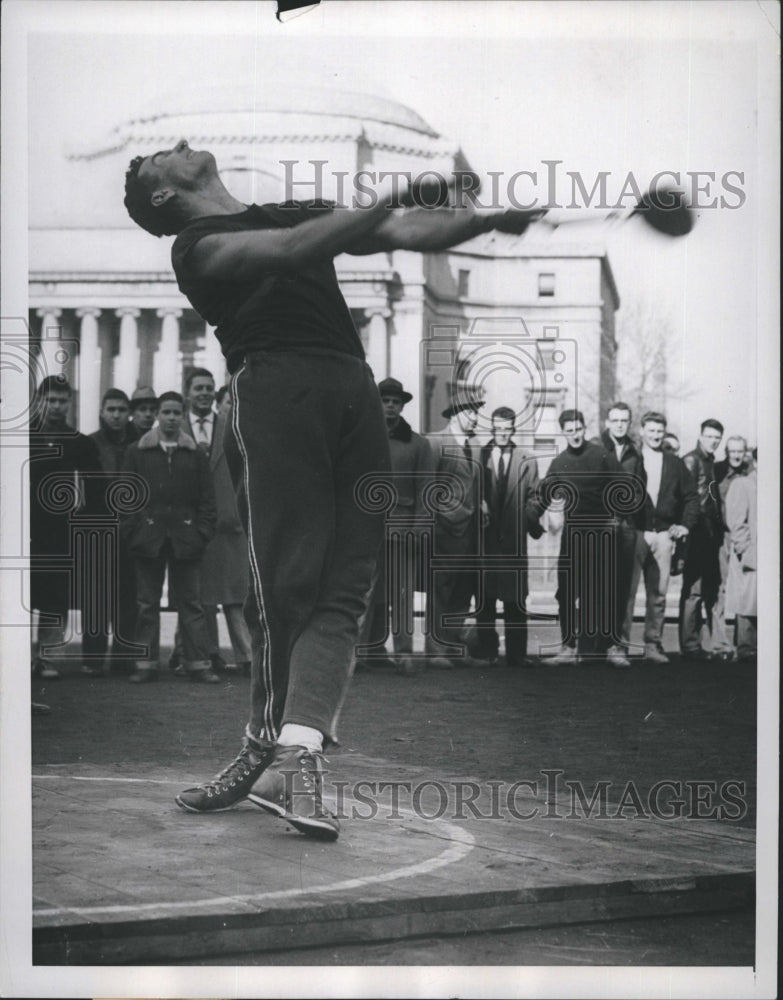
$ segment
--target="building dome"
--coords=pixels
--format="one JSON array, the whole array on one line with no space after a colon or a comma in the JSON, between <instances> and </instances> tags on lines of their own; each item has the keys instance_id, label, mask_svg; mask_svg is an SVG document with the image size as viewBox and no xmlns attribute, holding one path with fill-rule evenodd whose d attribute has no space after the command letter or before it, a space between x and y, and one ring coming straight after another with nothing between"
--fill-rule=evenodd
<instances>
[{"instance_id":1,"label":"building dome","mask_svg":"<svg viewBox=\"0 0 783 1000\"><path fill-rule=\"evenodd\" d=\"M246 112L258 114L307 115L350 118L397 126L435 138L440 136L416 111L394 100L362 92L320 87L292 87L285 90L254 94L250 101L246 87L238 88L234 84L211 88L207 96L188 99L179 95L171 104L170 110L152 114L151 120L174 117L179 113L232 112ZM148 121L147 117L135 121Z\"/></svg>"},{"instance_id":2,"label":"building dome","mask_svg":"<svg viewBox=\"0 0 783 1000\"><path fill-rule=\"evenodd\" d=\"M334 138L356 138L363 132L397 134L398 143L406 147L421 145L430 150L435 139L453 151L454 144L446 140L415 111L394 100L361 92L319 87L299 87L254 94L249 99L247 89L232 84L212 88L204 94L180 94L159 100L155 109L151 108L117 125L103 141L75 144L65 152L69 160L88 160L118 152L133 145L150 143L164 146L186 135L191 142L220 142L270 143L295 139L317 141Z\"/></svg>"}]
</instances>

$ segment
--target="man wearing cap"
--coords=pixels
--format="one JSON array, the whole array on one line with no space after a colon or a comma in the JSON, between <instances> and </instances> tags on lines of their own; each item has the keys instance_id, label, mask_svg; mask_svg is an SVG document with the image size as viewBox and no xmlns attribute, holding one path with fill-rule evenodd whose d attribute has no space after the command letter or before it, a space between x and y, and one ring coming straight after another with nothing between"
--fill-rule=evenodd
<instances>
[{"instance_id":1,"label":"man wearing cap","mask_svg":"<svg viewBox=\"0 0 783 1000\"><path fill-rule=\"evenodd\" d=\"M136 617L136 594L133 561L122 538L120 538L116 559L116 570L110 590L110 599L106 604L108 615L98 613L91 629L85 629L83 643L85 662L82 669L85 674L98 677L103 675L108 644L108 626L113 625L113 641L110 659L112 672L129 674L132 670L131 649L124 649L123 642L132 643L134 634ZM104 393L99 414L100 429L89 435L97 447L103 473L117 475L122 468L126 451L136 438L129 424L130 402L125 392L117 388L110 388ZM103 480L95 494L100 494L101 509L109 511L105 503L106 490L111 481ZM107 588L112 581L106 579Z\"/></svg>"},{"instance_id":2,"label":"man wearing cap","mask_svg":"<svg viewBox=\"0 0 783 1000\"><path fill-rule=\"evenodd\" d=\"M129 429L136 440L152 429L158 414L158 399L152 387L145 386L137 388L132 394L130 401L130 416Z\"/></svg>"},{"instance_id":3,"label":"man wearing cap","mask_svg":"<svg viewBox=\"0 0 783 1000\"><path fill-rule=\"evenodd\" d=\"M405 406L413 397L396 378L386 378L377 385L385 418L391 456L392 484L396 497L395 507L387 514L387 521L403 520L409 523L420 522L424 511L422 493L434 468L431 448L425 438L413 431L401 414ZM389 604L394 604L401 613L393 618L397 625L392 633L398 671L409 676L415 671L411 655L413 651L412 612L411 604L416 583L414 565L403 561L399 537L394 533L390 542L385 539L380 548L376 580L362 634L362 644L381 646L387 637ZM400 569L396 592L392 593L392 565ZM372 665L373 659L369 658L361 663Z\"/></svg>"},{"instance_id":4,"label":"man wearing cap","mask_svg":"<svg viewBox=\"0 0 783 1000\"><path fill-rule=\"evenodd\" d=\"M428 616L430 628L426 640L429 666L438 669L449 669L456 665L470 665L475 662L470 655L463 656L445 651L443 643L463 645L465 641L464 622L469 612L471 600L478 588L478 570L467 569L459 565L461 556L478 556L480 549L480 530L488 521L488 508L482 504L480 449L475 440L475 428L478 421L478 411L485 403L476 399L456 399L441 414L449 422L444 429L428 436L435 464L434 484L440 483L446 495L435 517L434 556L454 556L455 568L448 571L440 570L430 574L428 592L431 608Z\"/></svg>"}]
</instances>

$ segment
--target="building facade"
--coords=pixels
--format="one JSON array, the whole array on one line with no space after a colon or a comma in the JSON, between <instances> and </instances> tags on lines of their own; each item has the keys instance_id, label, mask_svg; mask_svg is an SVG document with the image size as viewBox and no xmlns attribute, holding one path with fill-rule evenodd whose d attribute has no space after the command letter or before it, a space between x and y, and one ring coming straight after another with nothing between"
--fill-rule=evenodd
<instances>
[{"instance_id":1,"label":"building facade","mask_svg":"<svg viewBox=\"0 0 783 1000\"><path fill-rule=\"evenodd\" d=\"M211 148L229 190L246 203L324 197L350 204L357 193L356 180L383 171L447 174L470 166L456 143L438 134L412 110L394 102L353 92L286 92L285 97L257 100L251 110L232 92L211 95L208 101L121 123L108 136L69 151L48 199L31 206L29 316L32 346L40 376L64 370L75 389L73 419L86 434L97 428L101 394L111 385L130 393L139 385L152 385L157 392L181 388L185 371L196 364L212 370L219 386L228 377L216 337L177 290L169 258L171 239L155 240L132 224L122 205L124 174L131 156L150 154L186 137L194 148ZM533 226L521 237L490 233L443 254L405 252L337 258L338 277L377 380L393 374L417 397L405 413L416 430L436 429L455 386L467 384L486 398L485 414L497 405L511 405L520 415L520 423L544 455L554 440L557 413L565 405L579 405L595 429L614 391L614 317L619 301L606 254L600 245L572 244L546 226Z\"/></svg>"}]
</instances>

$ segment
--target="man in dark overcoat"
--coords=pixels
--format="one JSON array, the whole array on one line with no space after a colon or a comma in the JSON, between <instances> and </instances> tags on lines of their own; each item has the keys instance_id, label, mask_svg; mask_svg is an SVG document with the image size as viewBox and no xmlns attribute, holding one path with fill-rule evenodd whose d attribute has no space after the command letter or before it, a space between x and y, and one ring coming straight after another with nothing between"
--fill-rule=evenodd
<instances>
[{"instance_id":1,"label":"man in dark overcoat","mask_svg":"<svg viewBox=\"0 0 783 1000\"><path fill-rule=\"evenodd\" d=\"M435 465L433 481L442 487L443 497L435 517L434 556L453 557L454 569L441 567L431 573L428 590L430 629L426 638L428 665L437 669L449 669L457 664L469 665L471 656L455 657L444 649L443 642L460 645L465 643L465 620L469 612L471 601L478 588L478 571L461 565L461 557L479 556L481 543L480 532L487 513L482 508L483 489L479 446L474 438L479 409L484 405L484 401L464 399L453 402L441 414L449 423L441 431L428 435Z\"/></svg>"},{"instance_id":2,"label":"man in dark overcoat","mask_svg":"<svg viewBox=\"0 0 783 1000\"><path fill-rule=\"evenodd\" d=\"M390 377L381 381L378 386L385 417L391 458L391 481L395 494L395 507L389 512L387 522L423 525L426 514L423 501L424 489L434 469L432 450L427 440L414 431L402 415L402 410L413 398L399 380ZM389 539L385 538L380 549L375 583L362 634L362 644L378 646L385 641L388 631L390 603L399 611L391 617L394 625L392 632L396 667L401 674L410 675L416 671L411 656L413 649L413 595L417 585L414 561L401 549L400 536L396 533ZM373 658L357 661L357 666L373 665ZM390 567L398 566L399 573L390 574Z\"/></svg>"},{"instance_id":3,"label":"man in dark overcoat","mask_svg":"<svg viewBox=\"0 0 783 1000\"><path fill-rule=\"evenodd\" d=\"M503 606L506 664L510 667L531 666L534 662L527 657L527 619L525 604L528 591L527 556L527 533L539 538L543 532L539 524L527 525L524 506L537 489L539 478L536 459L513 441L516 417L515 410L501 406L492 413L492 438L481 450L481 463L484 475L484 496L489 509L489 520L484 529L484 553L489 568L482 570L482 583L480 605L477 611L477 654L494 661L499 652L499 637L496 628L496 603L501 600Z\"/></svg>"},{"instance_id":4,"label":"man in dark overcoat","mask_svg":"<svg viewBox=\"0 0 783 1000\"><path fill-rule=\"evenodd\" d=\"M243 528L229 469L229 463L226 448L237 450L230 427L232 400L230 386L224 386L217 395L218 408L209 456L209 463L214 485L217 509L217 527L215 535L206 548L200 567L202 605L213 652L211 658L214 670L222 659L215 655L219 650L217 606L222 608L237 668L249 676L251 663L251 638L244 617L243 606L247 597L250 577L247 537Z\"/></svg>"},{"instance_id":5,"label":"man in dark overcoat","mask_svg":"<svg viewBox=\"0 0 783 1000\"><path fill-rule=\"evenodd\" d=\"M55 679L61 676L53 661L54 650L63 646L69 610L78 607L80 582L76 575L85 571L77 568L73 531L75 519L90 508L94 483L89 476L101 470L99 455L94 442L71 426L67 420L72 394L71 388L64 376L52 375L43 379L36 393L30 425L29 442L30 466L29 492L30 502L30 591L31 609L40 611L37 647L33 660L33 671L44 679Z\"/></svg>"}]
</instances>

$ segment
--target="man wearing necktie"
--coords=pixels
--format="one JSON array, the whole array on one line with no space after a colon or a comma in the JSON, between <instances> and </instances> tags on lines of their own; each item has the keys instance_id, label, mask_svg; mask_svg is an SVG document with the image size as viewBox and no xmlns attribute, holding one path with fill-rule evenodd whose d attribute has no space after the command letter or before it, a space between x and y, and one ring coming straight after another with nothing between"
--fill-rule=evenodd
<instances>
[{"instance_id":1,"label":"man wearing necktie","mask_svg":"<svg viewBox=\"0 0 783 1000\"><path fill-rule=\"evenodd\" d=\"M214 436L216 414L213 408L215 397L215 381L213 375L205 368L194 368L187 374L185 388L187 408L187 419L185 432L191 435L200 449L210 455Z\"/></svg>"},{"instance_id":2,"label":"man wearing necktie","mask_svg":"<svg viewBox=\"0 0 783 1000\"><path fill-rule=\"evenodd\" d=\"M444 489L453 495L448 502L443 503L435 518L434 556L454 556L457 563L462 555L478 555L480 550L480 529L487 512L482 503L481 469L479 448L474 442L479 408L485 404L481 401L466 400L453 402L442 414L449 424L441 431L428 436L435 463L435 484L441 479ZM426 639L426 650L429 655L428 665L437 669L449 669L456 664L470 665L472 659L468 656L456 661L446 654L442 643L464 644L464 621L468 614L472 597L477 592L478 572L457 567L450 571L440 570L432 574L428 596L431 603L430 631Z\"/></svg>"},{"instance_id":3,"label":"man wearing necktie","mask_svg":"<svg viewBox=\"0 0 783 1000\"><path fill-rule=\"evenodd\" d=\"M198 448L208 456L212 456L213 441L216 437L216 422L217 416L213 408L215 397L215 381L211 371L198 367L190 370L185 378L185 392L186 412L183 431L192 437ZM184 675L183 654L181 639L181 631L178 624L175 636L175 645L171 664L180 676ZM211 640L217 635L217 607L207 605L204 610L209 635ZM213 642L210 657L213 670L220 672L225 669L225 662L221 656L217 643Z\"/></svg>"},{"instance_id":4,"label":"man wearing necktie","mask_svg":"<svg viewBox=\"0 0 783 1000\"><path fill-rule=\"evenodd\" d=\"M496 628L496 608L498 600L502 602L507 666L514 668L532 666L534 662L527 658L527 620L525 606L527 591L527 533L538 538L544 531L538 524L527 526L524 516L524 508L529 497L535 494L539 482L537 460L513 442L516 417L515 410L501 406L492 413L492 439L482 448L481 461L484 477L484 492L489 508L489 519L484 528L484 555L488 557L488 568L483 570L477 614L477 636L476 653L492 661L498 658L499 638Z\"/></svg>"}]
</instances>

